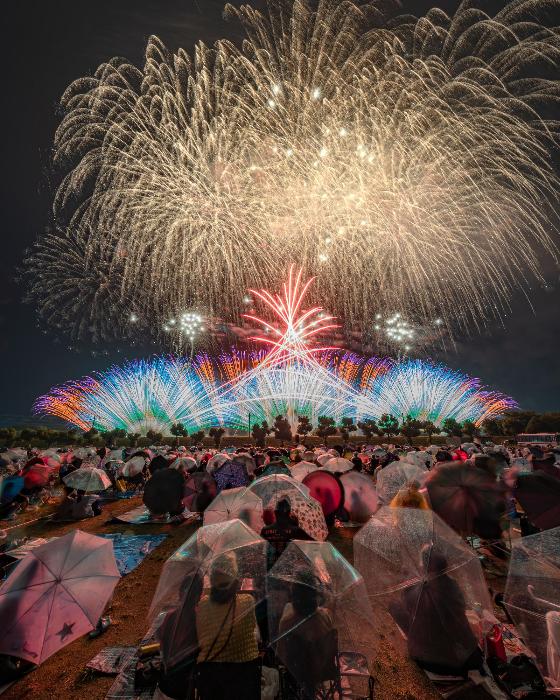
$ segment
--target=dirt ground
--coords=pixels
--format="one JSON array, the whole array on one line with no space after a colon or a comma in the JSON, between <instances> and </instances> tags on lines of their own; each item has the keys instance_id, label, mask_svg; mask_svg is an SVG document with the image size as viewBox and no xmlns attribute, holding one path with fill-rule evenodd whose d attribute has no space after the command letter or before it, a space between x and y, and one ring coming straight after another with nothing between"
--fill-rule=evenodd
<instances>
[{"instance_id":1,"label":"dirt ground","mask_svg":"<svg viewBox=\"0 0 560 700\"><path fill-rule=\"evenodd\" d=\"M6 700L21 700L26 697L35 700L51 700L53 696L70 700L102 700L115 678L86 673L85 666L103 647L118 646L130 646L138 644L147 630L147 613L164 562L192 533L198 525L156 525L130 526L123 524L105 524L111 517L129 510L140 504L139 498L107 504L101 516L79 524L80 529L93 533L168 534L167 539L141 563L139 567L121 580L116 588L112 604L108 611L114 623L103 635L92 641L85 637L75 641L50 658L36 670L11 687L2 697ZM376 700L434 700L440 697L423 673L393 644L392 629L379 630L378 648L373 651L373 674L376 680ZM39 522L11 531L12 536L50 537L64 534L76 527L76 524L51 524ZM352 540L356 529L333 529L329 539L349 561L353 561Z\"/></svg>"}]
</instances>

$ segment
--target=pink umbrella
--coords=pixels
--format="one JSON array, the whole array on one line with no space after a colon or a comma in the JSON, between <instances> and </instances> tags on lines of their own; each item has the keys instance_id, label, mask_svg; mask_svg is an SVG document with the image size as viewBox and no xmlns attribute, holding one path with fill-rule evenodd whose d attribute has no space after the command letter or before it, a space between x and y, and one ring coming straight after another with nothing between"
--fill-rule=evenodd
<instances>
[{"instance_id":1,"label":"pink umbrella","mask_svg":"<svg viewBox=\"0 0 560 700\"><path fill-rule=\"evenodd\" d=\"M0 653L22 658L38 665L65 646L79 637L94 629L120 577L114 555L112 541L75 530L70 533L38 547L27 555L0 588Z\"/></svg>"}]
</instances>

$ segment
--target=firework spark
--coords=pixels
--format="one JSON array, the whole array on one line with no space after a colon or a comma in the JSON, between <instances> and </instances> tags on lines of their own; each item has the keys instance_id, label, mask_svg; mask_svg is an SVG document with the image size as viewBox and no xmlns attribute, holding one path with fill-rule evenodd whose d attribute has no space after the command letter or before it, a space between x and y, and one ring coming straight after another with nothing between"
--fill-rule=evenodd
<instances>
[{"instance_id":1,"label":"firework spark","mask_svg":"<svg viewBox=\"0 0 560 700\"><path fill-rule=\"evenodd\" d=\"M61 100L66 113L55 137L55 164L63 174L53 208L59 229L40 239L29 258L30 293L43 319L78 336L100 338L119 332L120 309L132 308L160 329L163 309L205 308L212 314L235 314L245 289L279 281L286 259L297 260L308 273L317 274L317 294L344 322L369 327L376 311L398 309L421 323L437 314L447 324L503 313L511 290L539 274L538 251L555 251L545 202L554 200L558 185L549 154L560 123L548 116L557 108L559 28L547 26L549 8L559 2L513 1L492 17L465 1L452 18L436 8L419 20L383 14L380 3L354 0L278 0L263 14L247 6L226 11L241 21L247 37L241 48L222 40L211 49L199 43L192 57L182 50L173 56L155 36L149 40L143 69L115 58L99 67L94 76L73 82Z\"/></svg>"}]
</instances>

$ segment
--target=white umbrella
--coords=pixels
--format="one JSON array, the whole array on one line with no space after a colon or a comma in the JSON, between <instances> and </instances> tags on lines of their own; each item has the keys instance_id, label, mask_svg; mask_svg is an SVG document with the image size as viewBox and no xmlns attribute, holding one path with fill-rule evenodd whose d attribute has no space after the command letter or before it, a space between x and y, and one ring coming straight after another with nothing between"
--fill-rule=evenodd
<instances>
[{"instance_id":1,"label":"white umbrella","mask_svg":"<svg viewBox=\"0 0 560 700\"><path fill-rule=\"evenodd\" d=\"M181 456L183 457L178 457L170 464L170 468L185 472L194 471L197 467L197 463L195 459L191 457Z\"/></svg>"},{"instance_id":2,"label":"white umbrella","mask_svg":"<svg viewBox=\"0 0 560 700\"><path fill-rule=\"evenodd\" d=\"M125 478L132 478L142 473L145 465L146 461L145 457L140 455L133 457L119 467L118 473Z\"/></svg>"},{"instance_id":3,"label":"white umbrella","mask_svg":"<svg viewBox=\"0 0 560 700\"><path fill-rule=\"evenodd\" d=\"M94 467L87 466L83 466L78 469L70 473L64 477L63 481L68 487L86 492L96 492L105 490L111 486L111 482L106 473L102 470Z\"/></svg>"},{"instance_id":4,"label":"white umbrella","mask_svg":"<svg viewBox=\"0 0 560 700\"><path fill-rule=\"evenodd\" d=\"M405 461L413 465L423 469L427 468L433 464L434 458L432 454L424 451L414 451L408 453L405 458Z\"/></svg>"},{"instance_id":5,"label":"white umbrella","mask_svg":"<svg viewBox=\"0 0 560 700\"><path fill-rule=\"evenodd\" d=\"M227 461L231 459L230 455L221 453L217 453L208 461L206 469L208 473L212 473L216 469L223 465Z\"/></svg>"},{"instance_id":6,"label":"white umbrella","mask_svg":"<svg viewBox=\"0 0 560 700\"><path fill-rule=\"evenodd\" d=\"M261 498L251 492L247 492L245 486L221 491L204 512L203 525L208 525L231 520L239 519L259 534L264 525L263 518L263 506Z\"/></svg>"},{"instance_id":7,"label":"white umbrella","mask_svg":"<svg viewBox=\"0 0 560 700\"><path fill-rule=\"evenodd\" d=\"M334 459L332 455L327 453L323 453L319 455L318 455L316 459L316 460L321 466L325 464L328 460Z\"/></svg>"},{"instance_id":8,"label":"white umbrella","mask_svg":"<svg viewBox=\"0 0 560 700\"><path fill-rule=\"evenodd\" d=\"M305 461L302 461L291 467L291 476L296 480L302 482L305 477L310 473L320 468L319 466L313 463Z\"/></svg>"},{"instance_id":9,"label":"white umbrella","mask_svg":"<svg viewBox=\"0 0 560 700\"><path fill-rule=\"evenodd\" d=\"M351 470L354 466L351 461L341 457L330 457L332 458L323 463L323 470L329 471L333 473L340 472L346 472Z\"/></svg>"}]
</instances>

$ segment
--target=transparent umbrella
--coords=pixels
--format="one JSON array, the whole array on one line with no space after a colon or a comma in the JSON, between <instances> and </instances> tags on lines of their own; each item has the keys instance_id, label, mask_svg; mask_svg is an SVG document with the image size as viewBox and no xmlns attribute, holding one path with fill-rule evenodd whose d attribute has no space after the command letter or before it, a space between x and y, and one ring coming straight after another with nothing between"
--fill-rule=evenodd
<instances>
[{"instance_id":1,"label":"transparent umbrella","mask_svg":"<svg viewBox=\"0 0 560 700\"><path fill-rule=\"evenodd\" d=\"M373 635L373 624L371 610L362 577L331 543L295 541L289 544L267 576L268 619L270 640L279 659L299 687L300 697L315 698L317 687L330 686L334 697L357 697L367 697L370 690L370 682L367 657Z\"/></svg>"},{"instance_id":2,"label":"transparent umbrella","mask_svg":"<svg viewBox=\"0 0 560 700\"><path fill-rule=\"evenodd\" d=\"M426 469L405 461L393 461L378 472L376 486L377 494L383 504L388 505L392 500L399 490L413 482L417 483L419 487L422 486L428 474Z\"/></svg>"},{"instance_id":3,"label":"transparent umbrella","mask_svg":"<svg viewBox=\"0 0 560 700\"><path fill-rule=\"evenodd\" d=\"M481 659L479 646L494 620L491 601L478 556L466 543L433 512L416 509L382 507L360 531L354 539L355 566L364 578L373 608L389 613L406 638L409 656L433 672L452 673L478 666Z\"/></svg>"},{"instance_id":4,"label":"transparent umbrella","mask_svg":"<svg viewBox=\"0 0 560 700\"><path fill-rule=\"evenodd\" d=\"M508 577L504 597L505 606L523 640L535 656L536 662L550 691L560 696L560 527L513 541Z\"/></svg>"},{"instance_id":5,"label":"transparent umbrella","mask_svg":"<svg viewBox=\"0 0 560 700\"><path fill-rule=\"evenodd\" d=\"M204 512L204 525L209 525L224 522L238 518L242 521L258 534L262 529L264 525L263 518L263 507L261 499L255 494L247 490L243 487L239 487L222 491L216 496L210 505Z\"/></svg>"},{"instance_id":6,"label":"transparent umbrella","mask_svg":"<svg viewBox=\"0 0 560 700\"><path fill-rule=\"evenodd\" d=\"M237 624L244 616L253 614L257 604L264 599L267 543L250 528L238 519L201 527L168 559L163 568L149 613L150 620L158 627L164 662L168 666L172 666L184 659L195 654L202 644L211 645L212 640L200 639L196 632L195 622L196 610L203 602L206 606L211 587L219 580L226 582L245 596L238 606L227 606L227 626Z\"/></svg>"},{"instance_id":7,"label":"transparent umbrella","mask_svg":"<svg viewBox=\"0 0 560 700\"><path fill-rule=\"evenodd\" d=\"M261 499L263 504L263 508L267 509L276 502L281 494L289 496L291 493L298 494L309 497L309 489L303 484L291 478L284 475L275 474L270 476L260 478L251 483L247 488Z\"/></svg>"}]
</instances>

